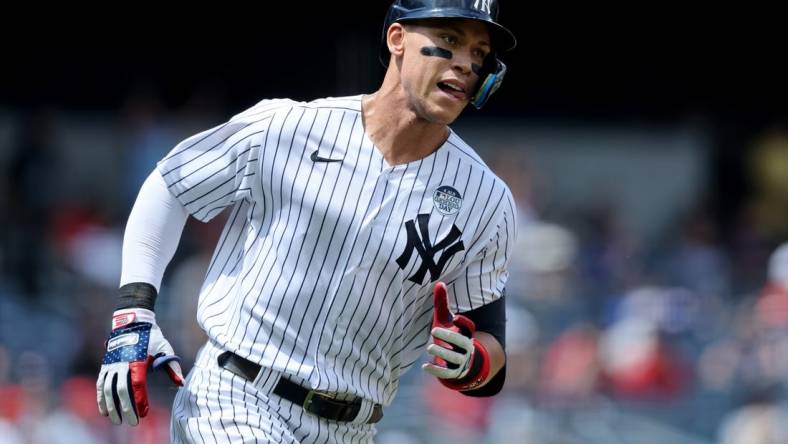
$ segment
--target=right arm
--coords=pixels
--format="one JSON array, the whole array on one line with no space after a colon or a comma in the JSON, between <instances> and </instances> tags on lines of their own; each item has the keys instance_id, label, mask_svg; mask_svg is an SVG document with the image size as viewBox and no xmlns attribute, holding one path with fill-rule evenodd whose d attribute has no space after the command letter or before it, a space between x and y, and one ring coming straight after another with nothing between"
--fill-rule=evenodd
<instances>
[{"instance_id":1,"label":"right arm","mask_svg":"<svg viewBox=\"0 0 788 444\"><path fill-rule=\"evenodd\" d=\"M165 268L174 255L189 213L183 206L169 191L165 182L158 170L154 170L145 181L129 216L124 235L122 256L121 287L133 283L148 283L159 291Z\"/></svg>"},{"instance_id":2,"label":"right arm","mask_svg":"<svg viewBox=\"0 0 788 444\"><path fill-rule=\"evenodd\" d=\"M158 171L153 171L143 185L129 217L124 236L121 281L118 300L112 323L112 332L107 342L107 350L97 382L97 399L99 412L116 424L138 425L140 418L147 416L148 406L146 380L149 366L164 368L175 384L183 385L183 376L179 361L168 341L164 337L156 323L154 311L155 300L165 269L175 252L188 215L185 209L170 192Z\"/></svg>"},{"instance_id":3,"label":"right arm","mask_svg":"<svg viewBox=\"0 0 788 444\"><path fill-rule=\"evenodd\" d=\"M144 183L129 217L124 236L122 255L122 268L118 304L113 315L112 329L96 386L99 411L117 424L137 425L148 409L146 382L148 367L163 367L175 383L182 386L183 378L177 357L155 322L154 305L165 269L176 251L188 214L205 223L227 207L242 199L251 199L260 182L258 157L268 128L277 111L288 105L286 101L264 101L249 110L232 118L229 122L195 135L178 144L157 166Z\"/></svg>"}]
</instances>

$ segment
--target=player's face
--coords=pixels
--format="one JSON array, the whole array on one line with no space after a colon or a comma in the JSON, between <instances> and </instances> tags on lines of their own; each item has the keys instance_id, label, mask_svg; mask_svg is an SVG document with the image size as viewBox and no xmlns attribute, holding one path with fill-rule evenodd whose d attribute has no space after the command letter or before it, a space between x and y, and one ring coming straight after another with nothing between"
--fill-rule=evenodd
<instances>
[{"instance_id":1,"label":"player's face","mask_svg":"<svg viewBox=\"0 0 788 444\"><path fill-rule=\"evenodd\" d=\"M479 79L474 70L479 68L490 51L490 40L487 26L476 20L433 20L407 26L404 44L405 48L401 69L401 81L411 105L423 119L435 123L448 124L455 120L468 103Z\"/></svg>"}]
</instances>

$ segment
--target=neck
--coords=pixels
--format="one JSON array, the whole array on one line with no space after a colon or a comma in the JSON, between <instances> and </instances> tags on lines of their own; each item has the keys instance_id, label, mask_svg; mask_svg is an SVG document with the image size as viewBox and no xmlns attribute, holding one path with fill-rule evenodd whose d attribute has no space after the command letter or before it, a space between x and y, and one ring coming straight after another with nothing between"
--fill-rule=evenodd
<instances>
[{"instance_id":1,"label":"neck","mask_svg":"<svg viewBox=\"0 0 788 444\"><path fill-rule=\"evenodd\" d=\"M366 133L381 153L389 165L396 165L411 162L428 156L442 145L448 137L449 133L448 126L442 123L430 122L420 117L417 111L410 104L397 75L391 75L391 67L380 89L371 95L365 96L362 102L362 111L363 121Z\"/></svg>"}]
</instances>

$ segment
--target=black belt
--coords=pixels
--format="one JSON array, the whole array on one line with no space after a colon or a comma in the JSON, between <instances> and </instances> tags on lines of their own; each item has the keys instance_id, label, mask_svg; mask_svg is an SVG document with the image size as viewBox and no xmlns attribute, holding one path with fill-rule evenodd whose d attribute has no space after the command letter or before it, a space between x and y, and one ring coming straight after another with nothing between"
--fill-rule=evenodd
<instances>
[{"instance_id":1,"label":"black belt","mask_svg":"<svg viewBox=\"0 0 788 444\"><path fill-rule=\"evenodd\" d=\"M329 420L347 422L354 421L361 408L361 399L349 400L337 400L329 393L308 389L281 376L274 389L273 393L295 404L300 405L308 412ZM250 381L254 381L261 370L261 366L229 351L225 351L216 358L219 366L233 373ZM374 404L372 415L367 424L379 422L383 415L381 404Z\"/></svg>"}]
</instances>

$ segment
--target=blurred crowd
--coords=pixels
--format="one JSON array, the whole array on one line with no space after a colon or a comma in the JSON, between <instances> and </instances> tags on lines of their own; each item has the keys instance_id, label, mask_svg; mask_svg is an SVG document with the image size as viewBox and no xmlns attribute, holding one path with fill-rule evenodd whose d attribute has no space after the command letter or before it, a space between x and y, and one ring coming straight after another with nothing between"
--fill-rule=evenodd
<instances>
[{"instance_id":1,"label":"blurred crowd","mask_svg":"<svg viewBox=\"0 0 788 444\"><path fill-rule=\"evenodd\" d=\"M529 181L528 156L489 163L511 186L521 211L519 236L507 291L507 382L503 393L492 399L466 398L446 390L416 369L406 375L400 393L378 428L380 443L494 443L559 444L676 443L771 444L788 443L788 407L784 390L788 377L788 243L788 159L788 132L777 129L763 134L746 147L751 191L732 225L723 227L702 201L672 223L657 242L645 243L622 222L614 201L554 212L544 196L536 196ZM174 392L161 374L152 376L150 417L138 428L115 427L96 413L95 384L119 277L123 226L139 187L157 160L182 138L224 120L228 115L198 99L179 110L163 109L153 95L133 95L105 128L112 146L64 148L69 129L64 114L48 107L8 114L0 131L2 182L0 192L0 443L160 443L168 440L169 408ZM176 257L168 269L157 307L157 318L188 370L205 336L195 321L197 291L223 222L220 218L207 225L189 221ZM103 153L99 167L80 165L96 160L90 150Z\"/></svg>"}]
</instances>

